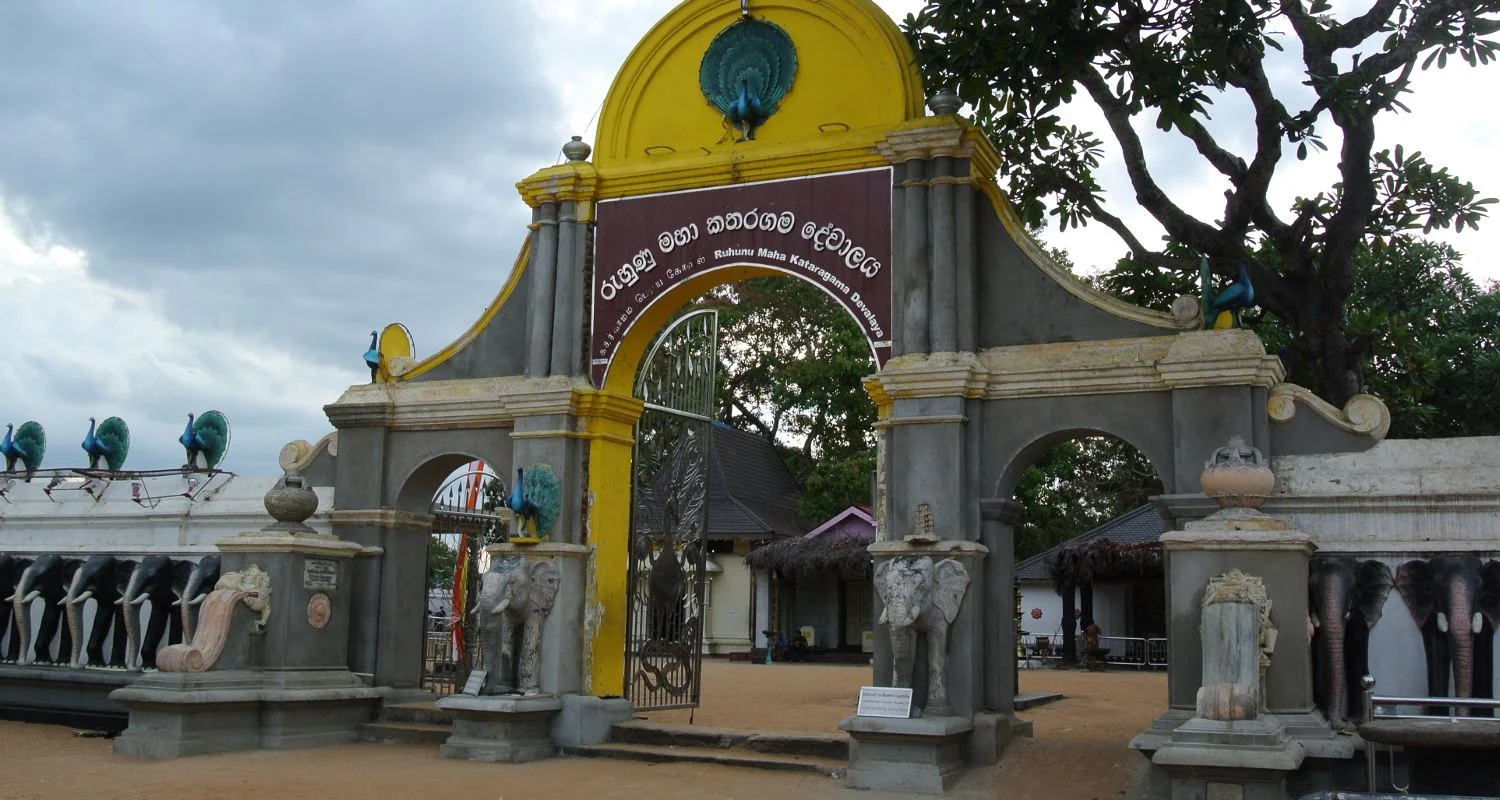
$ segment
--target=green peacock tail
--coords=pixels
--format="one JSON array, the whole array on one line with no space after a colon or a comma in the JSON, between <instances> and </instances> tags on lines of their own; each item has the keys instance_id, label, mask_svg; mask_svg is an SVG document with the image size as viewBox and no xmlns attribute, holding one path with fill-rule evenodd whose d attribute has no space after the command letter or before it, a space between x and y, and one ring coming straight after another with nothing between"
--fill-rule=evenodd
<instances>
[{"instance_id":1,"label":"green peacock tail","mask_svg":"<svg viewBox=\"0 0 1500 800\"><path fill-rule=\"evenodd\" d=\"M548 464L537 464L525 468L524 472L523 487L526 498L537 507L536 532L537 537L544 537L548 535L560 514L561 508L561 493L560 484L554 471Z\"/></svg>"},{"instance_id":2,"label":"green peacock tail","mask_svg":"<svg viewBox=\"0 0 1500 800\"><path fill-rule=\"evenodd\" d=\"M34 472L41 468L46 450L46 439L44 430L40 424L34 421L24 422L17 430L12 442L23 450L22 462L27 472Z\"/></svg>"},{"instance_id":3,"label":"green peacock tail","mask_svg":"<svg viewBox=\"0 0 1500 800\"><path fill-rule=\"evenodd\" d=\"M96 431L96 438L104 445L106 462L108 467L111 471L121 471L129 451L130 438L128 425L121 419L117 417L109 417L99 424Z\"/></svg>"},{"instance_id":4,"label":"green peacock tail","mask_svg":"<svg viewBox=\"0 0 1500 800\"><path fill-rule=\"evenodd\" d=\"M797 71L796 50L789 35L780 27L764 20L742 19L720 32L710 44L700 65L700 88L707 100L723 114L729 115L732 103L740 96L742 84L759 101L766 117L772 116L791 88Z\"/></svg>"},{"instance_id":5,"label":"green peacock tail","mask_svg":"<svg viewBox=\"0 0 1500 800\"><path fill-rule=\"evenodd\" d=\"M218 410L210 410L197 417L193 426L195 434L206 444L204 452L205 466L209 469L216 468L222 461L227 452L230 442L230 428L227 418Z\"/></svg>"}]
</instances>

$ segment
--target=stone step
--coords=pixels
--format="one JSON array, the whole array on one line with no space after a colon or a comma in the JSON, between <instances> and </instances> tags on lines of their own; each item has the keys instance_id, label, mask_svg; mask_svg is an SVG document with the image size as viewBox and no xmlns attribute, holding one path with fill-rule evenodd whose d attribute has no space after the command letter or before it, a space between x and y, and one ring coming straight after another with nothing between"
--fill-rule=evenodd
<instances>
[{"instance_id":1,"label":"stone step","mask_svg":"<svg viewBox=\"0 0 1500 800\"><path fill-rule=\"evenodd\" d=\"M441 725L451 725L452 719L451 712L437 708L433 702L419 703L387 704L382 707L380 721L391 722L423 723Z\"/></svg>"},{"instance_id":2,"label":"stone step","mask_svg":"<svg viewBox=\"0 0 1500 800\"><path fill-rule=\"evenodd\" d=\"M360 725L360 740L366 742L409 744L429 746L436 746L444 744L452 734L452 725L414 722L377 722Z\"/></svg>"},{"instance_id":3,"label":"stone step","mask_svg":"<svg viewBox=\"0 0 1500 800\"><path fill-rule=\"evenodd\" d=\"M735 749L756 753L811 757L847 762L849 742L847 735L840 733L820 733L760 731L756 732L688 725L671 725L638 719L614 724L612 731L612 743L712 749Z\"/></svg>"},{"instance_id":4,"label":"stone step","mask_svg":"<svg viewBox=\"0 0 1500 800\"><path fill-rule=\"evenodd\" d=\"M736 749L713 747L672 746L613 742L599 745L562 747L559 751L567 755L641 761L652 763L704 763L782 771L803 772L838 778L843 776L847 765L845 760L773 753L759 753Z\"/></svg>"}]
</instances>

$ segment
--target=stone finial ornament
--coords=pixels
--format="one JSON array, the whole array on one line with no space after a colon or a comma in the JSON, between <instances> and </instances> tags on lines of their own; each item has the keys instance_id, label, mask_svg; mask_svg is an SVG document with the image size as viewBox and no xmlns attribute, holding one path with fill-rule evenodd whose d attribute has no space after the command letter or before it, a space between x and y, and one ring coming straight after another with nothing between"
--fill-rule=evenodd
<instances>
[{"instance_id":1,"label":"stone finial ornament","mask_svg":"<svg viewBox=\"0 0 1500 800\"><path fill-rule=\"evenodd\" d=\"M581 136L571 136L571 140L562 146L562 152L568 161L577 162L587 161L592 152L591 146L584 142Z\"/></svg>"},{"instance_id":2,"label":"stone finial ornament","mask_svg":"<svg viewBox=\"0 0 1500 800\"><path fill-rule=\"evenodd\" d=\"M231 626L234 609L242 605L260 615L253 630L263 631L269 617L271 588L269 575L252 564L245 571L228 573L221 577L215 589L202 603L199 619L191 644L171 645L158 650L156 661L158 669L164 672L200 673L212 669L222 654Z\"/></svg>"},{"instance_id":3,"label":"stone finial ornament","mask_svg":"<svg viewBox=\"0 0 1500 800\"><path fill-rule=\"evenodd\" d=\"M905 537L906 541L917 544L935 543L940 540L936 536L934 522L930 507L927 503L919 503L915 509L912 533Z\"/></svg>"},{"instance_id":4,"label":"stone finial ornament","mask_svg":"<svg viewBox=\"0 0 1500 800\"><path fill-rule=\"evenodd\" d=\"M927 100L928 107L935 116L956 115L964 105L961 97L946 87L941 87Z\"/></svg>"},{"instance_id":5,"label":"stone finial ornament","mask_svg":"<svg viewBox=\"0 0 1500 800\"><path fill-rule=\"evenodd\" d=\"M262 531L313 534L318 532L306 525L305 521L315 513L319 504L319 498L301 475L294 470L286 473L265 495L264 504L268 514L276 521L264 527Z\"/></svg>"},{"instance_id":6,"label":"stone finial ornament","mask_svg":"<svg viewBox=\"0 0 1500 800\"><path fill-rule=\"evenodd\" d=\"M1217 449L1208 460L1200 477L1203 492L1223 509L1238 508L1257 510L1274 488L1274 475L1260 451L1246 444L1241 436L1232 436L1226 446Z\"/></svg>"}]
</instances>

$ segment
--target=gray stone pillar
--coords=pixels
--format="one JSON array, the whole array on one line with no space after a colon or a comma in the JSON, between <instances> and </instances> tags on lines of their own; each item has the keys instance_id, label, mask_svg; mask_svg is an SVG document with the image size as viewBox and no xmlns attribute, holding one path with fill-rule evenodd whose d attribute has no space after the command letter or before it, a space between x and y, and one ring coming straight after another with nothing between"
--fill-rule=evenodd
<instances>
[{"instance_id":1,"label":"gray stone pillar","mask_svg":"<svg viewBox=\"0 0 1500 800\"><path fill-rule=\"evenodd\" d=\"M903 326L904 353L930 353L929 320L930 315L929 220L925 162L913 159L905 162L902 168L905 173L903 196L905 208L902 258L904 262L904 279Z\"/></svg>"},{"instance_id":2,"label":"gray stone pillar","mask_svg":"<svg viewBox=\"0 0 1500 800\"><path fill-rule=\"evenodd\" d=\"M385 509L381 510L333 510L327 515L335 530L364 546L365 557L356 557L349 568L353 602L349 651L352 671L373 675L375 684L393 688L399 695L420 696L425 609L427 543L431 530L431 517Z\"/></svg>"},{"instance_id":3,"label":"gray stone pillar","mask_svg":"<svg viewBox=\"0 0 1500 800\"><path fill-rule=\"evenodd\" d=\"M953 352L957 350L957 301L958 289L956 255L957 250L953 174L953 158L939 155L934 161L931 186L930 227L932 248L930 298L929 303L930 345L932 352Z\"/></svg>"},{"instance_id":4,"label":"gray stone pillar","mask_svg":"<svg viewBox=\"0 0 1500 800\"><path fill-rule=\"evenodd\" d=\"M583 226L577 220L577 202L569 200L561 202L558 220L558 233L555 306L552 323L550 375L570 375L578 374L582 358L581 343L581 310L583 302L583 263L578 257L581 251L579 244Z\"/></svg>"},{"instance_id":5,"label":"gray stone pillar","mask_svg":"<svg viewBox=\"0 0 1500 800\"><path fill-rule=\"evenodd\" d=\"M985 638L984 707L992 711L1010 713L1014 711L1014 688L1016 676L1016 654L1015 626L1010 614L1002 612L1014 606L1014 528L1022 512L1021 504L1011 499L996 498L980 501L983 518L982 542L989 552L985 562L984 607L994 619L987 620Z\"/></svg>"},{"instance_id":6,"label":"gray stone pillar","mask_svg":"<svg viewBox=\"0 0 1500 800\"><path fill-rule=\"evenodd\" d=\"M535 211L535 246L532 250L527 268L531 273L530 296L527 308L528 321L526 377L546 377L551 367L553 318L555 302L558 243L557 216L557 203L548 201L541 204Z\"/></svg>"},{"instance_id":7,"label":"gray stone pillar","mask_svg":"<svg viewBox=\"0 0 1500 800\"><path fill-rule=\"evenodd\" d=\"M978 276L978 232L975 209L975 190L972 182L966 181L955 186L955 251L957 292L955 313L957 336L957 351L972 352L976 350L978 340L977 299L979 295ZM965 161L963 171L970 172L972 168Z\"/></svg>"}]
</instances>

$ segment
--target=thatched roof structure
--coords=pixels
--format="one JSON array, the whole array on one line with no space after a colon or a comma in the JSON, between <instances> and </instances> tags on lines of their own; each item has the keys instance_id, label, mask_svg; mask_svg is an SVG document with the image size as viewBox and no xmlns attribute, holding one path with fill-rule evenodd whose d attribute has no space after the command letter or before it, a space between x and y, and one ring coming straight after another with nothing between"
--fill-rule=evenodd
<instances>
[{"instance_id":1,"label":"thatched roof structure","mask_svg":"<svg viewBox=\"0 0 1500 800\"><path fill-rule=\"evenodd\" d=\"M873 559L867 549L870 541L862 537L843 535L836 536L800 537L773 541L750 552L745 561L751 568L772 571L787 579L795 580L799 577L833 574L845 579L869 578Z\"/></svg>"},{"instance_id":2,"label":"thatched roof structure","mask_svg":"<svg viewBox=\"0 0 1500 800\"><path fill-rule=\"evenodd\" d=\"M1161 542L1157 541L1132 544L1122 544L1106 539L1095 539L1085 542L1063 546L1055 555L1050 565L1052 577L1059 590L1066 586L1098 583L1125 582L1162 577L1164 573Z\"/></svg>"}]
</instances>

